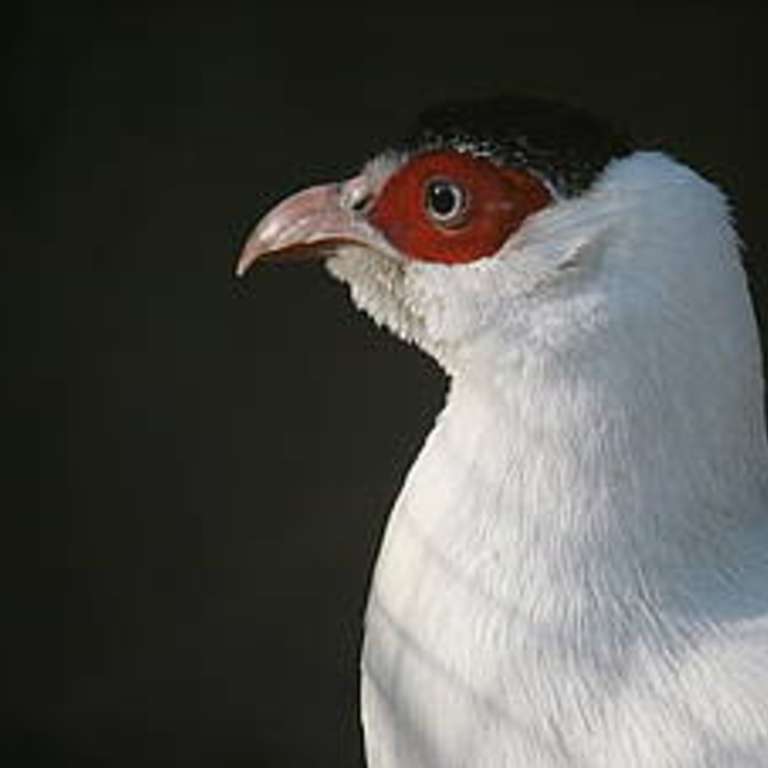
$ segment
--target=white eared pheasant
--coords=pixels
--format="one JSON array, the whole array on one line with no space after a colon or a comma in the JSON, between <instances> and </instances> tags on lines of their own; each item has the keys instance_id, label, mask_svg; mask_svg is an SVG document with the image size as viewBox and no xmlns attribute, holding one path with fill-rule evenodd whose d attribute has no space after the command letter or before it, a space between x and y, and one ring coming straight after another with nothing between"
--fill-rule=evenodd
<instances>
[{"instance_id":1,"label":"white eared pheasant","mask_svg":"<svg viewBox=\"0 0 768 768\"><path fill-rule=\"evenodd\" d=\"M720 768L768 766L768 466L759 339L727 202L716 187L665 154L638 150L600 121L578 110L538 100L507 97L485 102L451 104L426 112L410 138L367 163L355 179L308 189L283 201L260 222L246 244L237 269L241 275L258 258L309 254L325 258L331 274L348 284L355 303L383 325L433 356L451 379L447 403L404 484L387 526L370 591L362 656L362 712L369 768Z\"/></svg>"}]
</instances>

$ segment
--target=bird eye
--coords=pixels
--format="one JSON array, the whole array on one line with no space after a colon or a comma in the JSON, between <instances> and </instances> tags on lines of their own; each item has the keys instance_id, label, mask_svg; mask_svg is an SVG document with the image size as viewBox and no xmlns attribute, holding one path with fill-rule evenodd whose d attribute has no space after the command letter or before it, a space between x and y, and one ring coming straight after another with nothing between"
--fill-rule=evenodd
<instances>
[{"instance_id":1,"label":"bird eye","mask_svg":"<svg viewBox=\"0 0 768 768\"><path fill-rule=\"evenodd\" d=\"M442 179L437 179L428 183L426 187L425 204L429 214L437 223L448 227L461 225L464 220L464 214L466 210L466 194L463 188L454 182Z\"/></svg>"}]
</instances>

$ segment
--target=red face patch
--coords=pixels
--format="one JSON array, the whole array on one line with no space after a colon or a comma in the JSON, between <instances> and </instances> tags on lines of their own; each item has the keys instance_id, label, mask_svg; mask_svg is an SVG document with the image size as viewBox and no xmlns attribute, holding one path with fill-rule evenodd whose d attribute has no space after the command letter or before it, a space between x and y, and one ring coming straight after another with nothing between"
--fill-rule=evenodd
<instances>
[{"instance_id":1,"label":"red face patch","mask_svg":"<svg viewBox=\"0 0 768 768\"><path fill-rule=\"evenodd\" d=\"M510 235L519 228L528 216L546 206L552 200L551 195L542 182L524 171L497 166L489 160L449 150L430 152L416 156L392 174L383 187L370 214L370 220L395 247L408 257L419 260L447 263L465 263L493 255Z\"/></svg>"}]
</instances>

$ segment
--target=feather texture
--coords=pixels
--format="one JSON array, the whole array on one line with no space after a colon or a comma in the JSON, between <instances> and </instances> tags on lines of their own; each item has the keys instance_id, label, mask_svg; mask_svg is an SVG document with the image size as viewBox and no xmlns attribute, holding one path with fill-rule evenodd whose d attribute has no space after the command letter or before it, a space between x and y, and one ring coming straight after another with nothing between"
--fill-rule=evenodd
<instances>
[{"instance_id":1,"label":"feather texture","mask_svg":"<svg viewBox=\"0 0 768 768\"><path fill-rule=\"evenodd\" d=\"M447 403L410 474L392 513L378 559L368 606L362 668L362 700L369 768L498 768L502 766L612 768L768 766L768 469L759 342L727 203L716 188L664 154L639 152L613 162L588 191L535 214L494 258L457 266L404 262L350 247L328 262L332 273L349 284L354 301L381 323L434 355L452 378Z\"/></svg>"}]
</instances>

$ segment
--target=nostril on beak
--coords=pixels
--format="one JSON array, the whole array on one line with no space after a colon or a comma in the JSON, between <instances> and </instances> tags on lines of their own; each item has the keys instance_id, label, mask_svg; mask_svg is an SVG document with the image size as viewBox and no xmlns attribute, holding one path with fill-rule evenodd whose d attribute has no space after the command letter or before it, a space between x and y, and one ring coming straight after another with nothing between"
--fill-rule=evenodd
<instances>
[{"instance_id":1,"label":"nostril on beak","mask_svg":"<svg viewBox=\"0 0 768 768\"><path fill-rule=\"evenodd\" d=\"M351 202L351 206L352 210L361 213L365 211L369 206L372 200L372 196L370 193L366 193L366 194Z\"/></svg>"},{"instance_id":2,"label":"nostril on beak","mask_svg":"<svg viewBox=\"0 0 768 768\"><path fill-rule=\"evenodd\" d=\"M366 181L359 176L348 181L344 186L342 192L342 203L349 209L357 213L363 213L369 206L373 198L373 195Z\"/></svg>"}]
</instances>

